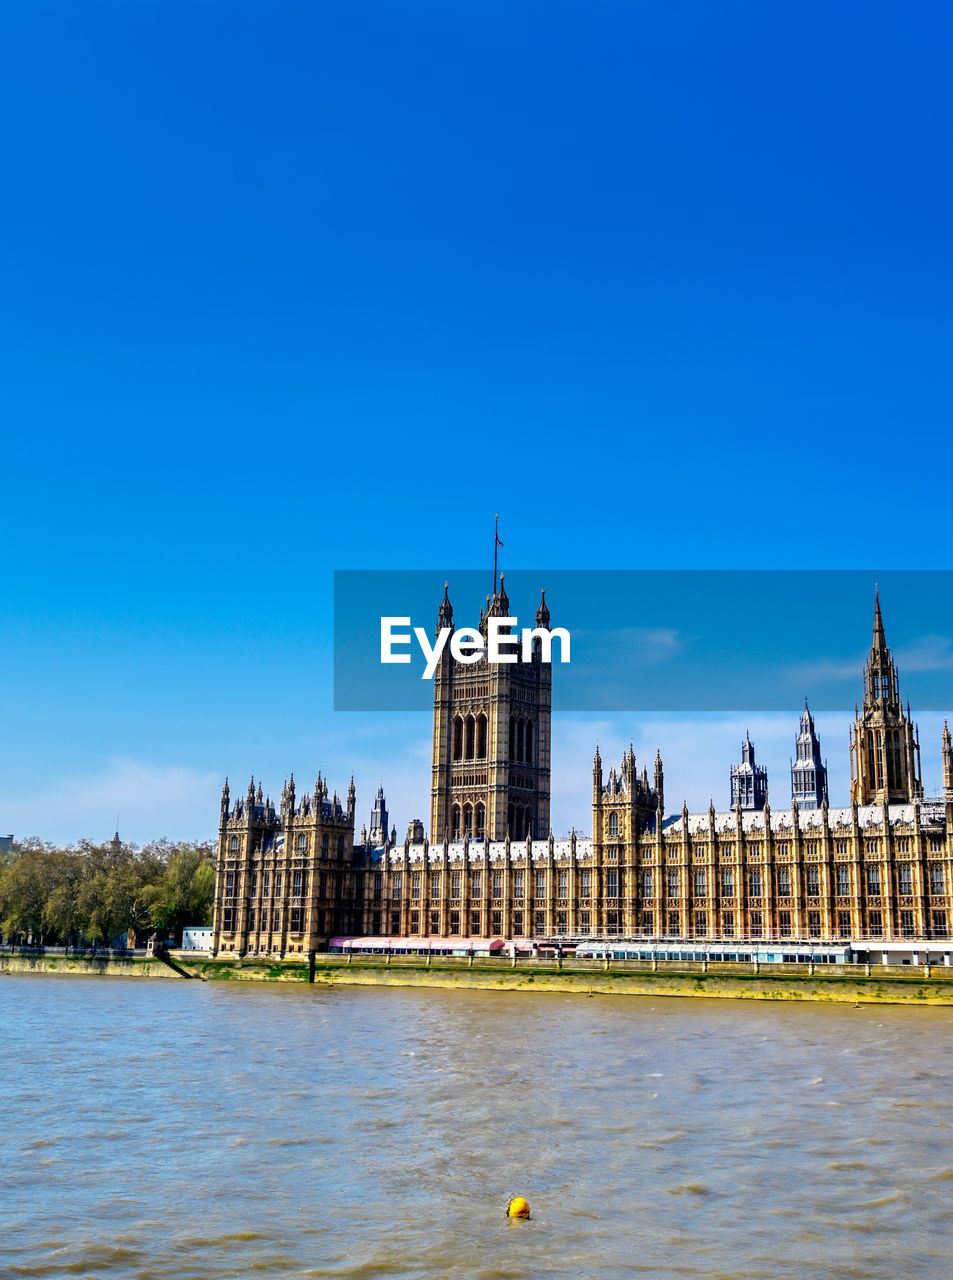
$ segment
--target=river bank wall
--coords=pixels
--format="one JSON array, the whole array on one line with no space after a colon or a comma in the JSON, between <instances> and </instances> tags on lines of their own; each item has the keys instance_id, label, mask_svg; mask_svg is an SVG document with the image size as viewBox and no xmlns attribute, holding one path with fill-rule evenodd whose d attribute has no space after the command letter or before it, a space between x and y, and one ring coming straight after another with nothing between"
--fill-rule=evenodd
<instances>
[{"instance_id":1,"label":"river bank wall","mask_svg":"<svg viewBox=\"0 0 953 1280\"><path fill-rule=\"evenodd\" d=\"M422 958L317 956L312 971L307 958L282 960L232 959L176 955L170 958L0 955L0 974L165 978L171 980L295 982L322 985L366 985L475 990L550 991L588 996L625 995L797 1001L860 1004L887 1003L953 1007L953 970L926 967L871 966L869 976L864 966L830 965L724 965L683 962L659 962L657 968L635 962L557 964L550 961L521 961L515 967L505 960L432 959L429 964Z\"/></svg>"}]
</instances>

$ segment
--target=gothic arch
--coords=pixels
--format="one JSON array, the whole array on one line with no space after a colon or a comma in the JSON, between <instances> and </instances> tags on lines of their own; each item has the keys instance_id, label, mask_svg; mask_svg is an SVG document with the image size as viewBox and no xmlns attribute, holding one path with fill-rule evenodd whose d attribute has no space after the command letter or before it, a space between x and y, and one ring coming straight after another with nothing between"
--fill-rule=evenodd
<instances>
[{"instance_id":1,"label":"gothic arch","mask_svg":"<svg viewBox=\"0 0 953 1280\"><path fill-rule=\"evenodd\" d=\"M476 754L477 758L485 758L487 754L487 717L485 713L481 713L477 718L476 745Z\"/></svg>"}]
</instances>

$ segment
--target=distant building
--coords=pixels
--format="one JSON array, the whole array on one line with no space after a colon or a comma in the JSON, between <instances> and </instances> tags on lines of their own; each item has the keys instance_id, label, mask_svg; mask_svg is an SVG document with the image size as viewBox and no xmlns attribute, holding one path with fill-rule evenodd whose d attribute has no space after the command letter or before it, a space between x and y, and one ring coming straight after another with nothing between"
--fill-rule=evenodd
<instances>
[{"instance_id":1,"label":"distant building","mask_svg":"<svg viewBox=\"0 0 953 1280\"><path fill-rule=\"evenodd\" d=\"M731 768L731 809L738 807L746 811L760 811L764 809L767 798L767 772L765 767L756 765L755 751L748 733L742 747L742 763Z\"/></svg>"},{"instance_id":2,"label":"distant building","mask_svg":"<svg viewBox=\"0 0 953 1280\"><path fill-rule=\"evenodd\" d=\"M14 840L14 836L12 833L4 836L0 836L0 855L11 852Z\"/></svg>"},{"instance_id":3,"label":"distant building","mask_svg":"<svg viewBox=\"0 0 953 1280\"><path fill-rule=\"evenodd\" d=\"M213 927L198 927L192 926L183 928L181 949L195 951L211 951L213 936Z\"/></svg>"},{"instance_id":4,"label":"distant building","mask_svg":"<svg viewBox=\"0 0 953 1280\"><path fill-rule=\"evenodd\" d=\"M792 788L792 800L803 810L817 810L828 798L826 765L821 760L820 745L806 700L801 718L800 731L796 741L796 758L791 764Z\"/></svg>"}]
</instances>

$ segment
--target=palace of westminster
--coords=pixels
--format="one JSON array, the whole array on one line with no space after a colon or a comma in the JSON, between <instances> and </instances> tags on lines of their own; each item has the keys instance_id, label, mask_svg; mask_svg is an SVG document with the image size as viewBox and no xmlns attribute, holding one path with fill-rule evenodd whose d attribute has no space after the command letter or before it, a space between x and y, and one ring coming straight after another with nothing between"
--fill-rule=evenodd
<instances>
[{"instance_id":1,"label":"palace of westminster","mask_svg":"<svg viewBox=\"0 0 953 1280\"><path fill-rule=\"evenodd\" d=\"M222 794L212 952L282 955L326 950L333 938L548 939L627 938L844 940L953 937L953 745L947 725L942 738L943 795L929 799L922 792L918 734L901 702L897 671L886 642L880 604L876 597L872 643L864 671L864 695L850 734L851 790L849 807L829 807L826 767L808 707L801 716L789 809L773 810L767 801L767 777L748 738L731 776L731 809L666 814L661 755L651 771L638 769L632 747L606 776L598 747L593 762L592 836L555 839L550 831L552 666L541 660L538 640L531 659L510 664L460 663L445 651L435 674L430 839L420 819L411 822L403 843L389 827L383 789L379 787L370 828L355 839L356 798L353 778L343 802L319 773L313 792L299 796L292 776L277 807L251 781L246 797L231 801L227 780ZM510 616L503 576L480 619ZM437 627L452 626L452 607L445 589ZM545 593L535 617L538 628L550 626Z\"/></svg>"}]
</instances>

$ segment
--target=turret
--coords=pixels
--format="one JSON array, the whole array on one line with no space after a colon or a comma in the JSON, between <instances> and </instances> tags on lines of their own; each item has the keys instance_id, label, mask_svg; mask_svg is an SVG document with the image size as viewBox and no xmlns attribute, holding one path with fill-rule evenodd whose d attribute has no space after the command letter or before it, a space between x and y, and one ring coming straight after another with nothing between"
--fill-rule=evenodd
<instances>
[{"instance_id":1,"label":"turret","mask_svg":"<svg viewBox=\"0 0 953 1280\"><path fill-rule=\"evenodd\" d=\"M438 611L437 631L445 627L453 628L453 612L448 593L448 581L445 581L445 593Z\"/></svg>"},{"instance_id":2,"label":"turret","mask_svg":"<svg viewBox=\"0 0 953 1280\"><path fill-rule=\"evenodd\" d=\"M222 822L228 821L229 813L230 794L229 789L228 778L226 777L222 793L221 802L221 816Z\"/></svg>"},{"instance_id":3,"label":"turret","mask_svg":"<svg viewBox=\"0 0 953 1280\"><path fill-rule=\"evenodd\" d=\"M660 748L657 748L657 753L655 761L654 780L654 789L657 793L659 810L664 812L664 779L662 759L660 753Z\"/></svg>"},{"instance_id":4,"label":"turret","mask_svg":"<svg viewBox=\"0 0 953 1280\"><path fill-rule=\"evenodd\" d=\"M820 743L815 731L814 723L806 700L800 723L800 731L796 740L796 759L791 762L792 796L805 810L815 810L821 807L827 796L827 766L821 759Z\"/></svg>"},{"instance_id":5,"label":"turret","mask_svg":"<svg viewBox=\"0 0 953 1280\"><path fill-rule=\"evenodd\" d=\"M541 591L541 601L536 613L536 626L539 628L549 628L550 622L550 612L546 603L545 594L545 587Z\"/></svg>"}]
</instances>

